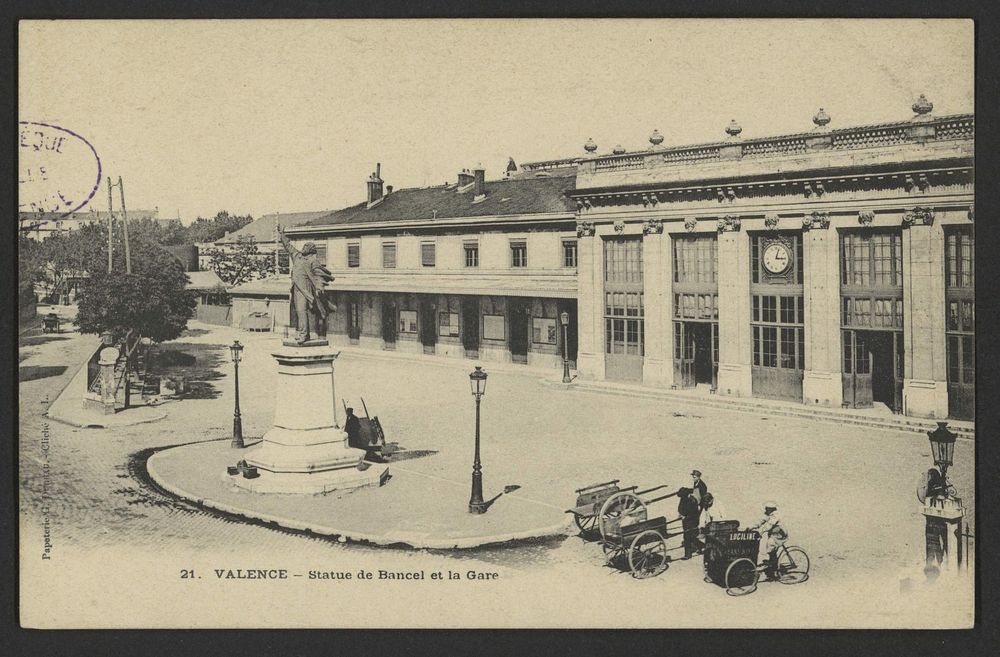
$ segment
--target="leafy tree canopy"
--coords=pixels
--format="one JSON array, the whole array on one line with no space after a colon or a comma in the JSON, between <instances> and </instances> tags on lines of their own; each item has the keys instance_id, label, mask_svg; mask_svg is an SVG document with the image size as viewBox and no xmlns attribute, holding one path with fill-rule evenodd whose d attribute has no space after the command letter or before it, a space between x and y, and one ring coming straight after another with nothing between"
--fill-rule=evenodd
<instances>
[{"instance_id":1,"label":"leafy tree canopy","mask_svg":"<svg viewBox=\"0 0 1000 657\"><path fill-rule=\"evenodd\" d=\"M170 254L158 245L143 237L132 239L130 234L132 257L132 274L126 274L122 255L115 253L115 267L111 273L99 268L92 269L89 278L82 284L78 300L78 314L75 322L81 332L99 334L110 330L117 340L131 332L133 336L145 336L157 341L176 339L182 333L196 306L196 294L185 289L188 279L180 263Z\"/></svg>"},{"instance_id":2,"label":"leafy tree canopy","mask_svg":"<svg viewBox=\"0 0 1000 657\"><path fill-rule=\"evenodd\" d=\"M261 253L254 238L245 236L238 239L236 243L227 249L214 249L207 251L211 258L208 266L226 283L230 285L239 285L251 280L265 278L275 272L275 261L273 255Z\"/></svg>"}]
</instances>

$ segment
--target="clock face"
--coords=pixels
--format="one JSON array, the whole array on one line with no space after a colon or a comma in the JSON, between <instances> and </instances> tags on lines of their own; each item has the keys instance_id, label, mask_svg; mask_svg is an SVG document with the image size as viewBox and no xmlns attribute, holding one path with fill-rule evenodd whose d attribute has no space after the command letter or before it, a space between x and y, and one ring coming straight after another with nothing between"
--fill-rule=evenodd
<instances>
[{"instance_id":1,"label":"clock face","mask_svg":"<svg viewBox=\"0 0 1000 657\"><path fill-rule=\"evenodd\" d=\"M763 253L763 264L765 269L772 274L781 274L788 270L791 263L791 255L790 250L785 244L779 243L773 243L766 246Z\"/></svg>"}]
</instances>

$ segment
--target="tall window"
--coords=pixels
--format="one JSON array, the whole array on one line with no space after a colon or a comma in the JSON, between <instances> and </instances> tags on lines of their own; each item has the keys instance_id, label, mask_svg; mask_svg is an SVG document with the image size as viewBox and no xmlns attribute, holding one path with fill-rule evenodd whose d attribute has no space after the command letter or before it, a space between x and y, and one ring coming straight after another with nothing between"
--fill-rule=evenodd
<instances>
[{"instance_id":1,"label":"tall window","mask_svg":"<svg viewBox=\"0 0 1000 657\"><path fill-rule=\"evenodd\" d=\"M475 241L468 241L463 244L465 267L479 267L479 244Z\"/></svg>"},{"instance_id":2,"label":"tall window","mask_svg":"<svg viewBox=\"0 0 1000 657\"><path fill-rule=\"evenodd\" d=\"M527 248L526 241L520 240L510 241L511 259L511 267L520 268L527 267Z\"/></svg>"},{"instance_id":3,"label":"tall window","mask_svg":"<svg viewBox=\"0 0 1000 657\"><path fill-rule=\"evenodd\" d=\"M563 240L562 244L563 254L563 266L567 268L576 268L578 259L577 242L576 240Z\"/></svg>"},{"instance_id":4,"label":"tall window","mask_svg":"<svg viewBox=\"0 0 1000 657\"><path fill-rule=\"evenodd\" d=\"M280 274L290 274L290 261L288 252L282 249L276 252L277 253L276 260L278 272Z\"/></svg>"},{"instance_id":5,"label":"tall window","mask_svg":"<svg viewBox=\"0 0 1000 657\"><path fill-rule=\"evenodd\" d=\"M948 228L945 237L947 374L949 389L949 413L954 417L969 419L974 418L975 398L974 390L975 378L975 310L974 233L971 228Z\"/></svg>"},{"instance_id":6,"label":"tall window","mask_svg":"<svg viewBox=\"0 0 1000 657\"><path fill-rule=\"evenodd\" d=\"M674 250L673 277L674 282L681 283L717 283L718 257L717 240L714 236L683 237L679 236L673 239Z\"/></svg>"},{"instance_id":7,"label":"tall window","mask_svg":"<svg viewBox=\"0 0 1000 657\"><path fill-rule=\"evenodd\" d=\"M841 233L841 323L844 328L903 329L902 274L902 237L900 231L875 233L867 231Z\"/></svg>"},{"instance_id":8,"label":"tall window","mask_svg":"<svg viewBox=\"0 0 1000 657\"><path fill-rule=\"evenodd\" d=\"M396 246L395 242L384 242L382 245L382 264L383 268L396 268Z\"/></svg>"},{"instance_id":9,"label":"tall window","mask_svg":"<svg viewBox=\"0 0 1000 657\"><path fill-rule=\"evenodd\" d=\"M421 265L424 267L434 267L436 254L435 246L435 242L421 242Z\"/></svg>"},{"instance_id":10,"label":"tall window","mask_svg":"<svg viewBox=\"0 0 1000 657\"><path fill-rule=\"evenodd\" d=\"M804 370L804 317L803 298L799 296L753 295L751 299L752 303L753 366L798 370Z\"/></svg>"},{"instance_id":11,"label":"tall window","mask_svg":"<svg viewBox=\"0 0 1000 657\"><path fill-rule=\"evenodd\" d=\"M355 242L347 244L347 266L350 268L356 268L360 266L360 243Z\"/></svg>"},{"instance_id":12,"label":"tall window","mask_svg":"<svg viewBox=\"0 0 1000 657\"><path fill-rule=\"evenodd\" d=\"M643 263L642 244L640 240L632 239L625 240L608 240L604 241L605 261L605 281L623 283L643 283Z\"/></svg>"}]
</instances>

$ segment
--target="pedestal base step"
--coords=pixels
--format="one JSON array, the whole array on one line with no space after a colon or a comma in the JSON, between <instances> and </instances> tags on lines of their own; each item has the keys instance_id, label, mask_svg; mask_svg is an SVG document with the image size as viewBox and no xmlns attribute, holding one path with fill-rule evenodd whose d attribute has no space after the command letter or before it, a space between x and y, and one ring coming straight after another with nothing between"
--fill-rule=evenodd
<instances>
[{"instance_id":1,"label":"pedestal base step","mask_svg":"<svg viewBox=\"0 0 1000 657\"><path fill-rule=\"evenodd\" d=\"M256 493L277 493L307 495L316 495L328 493L333 491L366 487L378 487L384 485L389 475L388 465L365 463L367 469L361 470L355 468L313 473L276 473L258 469L259 476L250 480L240 475L222 474L223 479L232 485Z\"/></svg>"}]
</instances>

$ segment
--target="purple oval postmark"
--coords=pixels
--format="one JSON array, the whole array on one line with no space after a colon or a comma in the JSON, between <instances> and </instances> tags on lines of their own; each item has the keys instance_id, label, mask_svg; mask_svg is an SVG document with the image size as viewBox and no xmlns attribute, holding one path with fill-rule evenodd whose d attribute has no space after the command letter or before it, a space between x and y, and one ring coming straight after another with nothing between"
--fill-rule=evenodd
<instances>
[{"instance_id":1,"label":"purple oval postmark","mask_svg":"<svg viewBox=\"0 0 1000 657\"><path fill-rule=\"evenodd\" d=\"M19 151L18 204L19 212L43 214L54 214L61 218L80 210L93 198L99 187L102 170L101 161L94 147L81 135L60 126L41 122L19 121Z\"/></svg>"}]
</instances>

